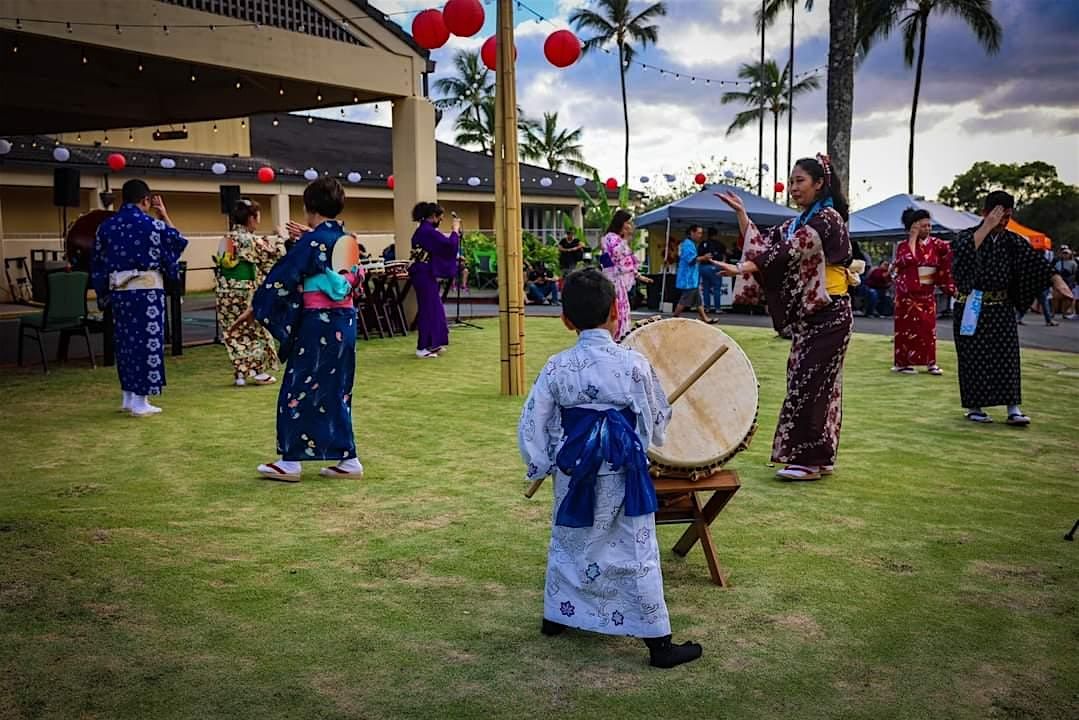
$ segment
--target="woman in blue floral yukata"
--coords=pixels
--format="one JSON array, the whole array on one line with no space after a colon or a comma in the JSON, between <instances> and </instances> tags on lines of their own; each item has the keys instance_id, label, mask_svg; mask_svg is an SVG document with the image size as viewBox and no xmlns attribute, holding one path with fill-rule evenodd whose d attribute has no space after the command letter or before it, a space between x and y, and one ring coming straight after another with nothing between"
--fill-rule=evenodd
<instances>
[{"instance_id":1,"label":"woman in blue floral yukata","mask_svg":"<svg viewBox=\"0 0 1079 720\"><path fill-rule=\"evenodd\" d=\"M277 447L281 459L258 466L258 472L266 478L288 482L299 482L303 461L335 461L334 465L321 469L321 476L361 478L364 470L358 458L353 434L351 404L355 366L356 316L353 294L360 278L358 243L353 235L346 234L341 222L335 219L344 209L344 189L335 178L322 178L310 183L303 193L308 228L275 266L255 293L251 309L236 322L255 320L263 324L280 344L279 356L287 361L277 404Z\"/></svg>"}]
</instances>

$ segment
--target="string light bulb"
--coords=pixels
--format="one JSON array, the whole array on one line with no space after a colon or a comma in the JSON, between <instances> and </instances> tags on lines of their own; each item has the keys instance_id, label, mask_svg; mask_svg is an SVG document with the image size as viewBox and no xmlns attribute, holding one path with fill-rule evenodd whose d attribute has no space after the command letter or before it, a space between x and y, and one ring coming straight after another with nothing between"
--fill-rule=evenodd
<instances>
[{"instance_id":1,"label":"string light bulb","mask_svg":"<svg viewBox=\"0 0 1079 720\"><path fill-rule=\"evenodd\" d=\"M246 119L242 119L241 122L241 127L242 129L246 129L247 125L246 124Z\"/></svg>"},{"instance_id":2,"label":"string light bulb","mask_svg":"<svg viewBox=\"0 0 1079 720\"><path fill-rule=\"evenodd\" d=\"M218 133L218 126L216 122L215 122L212 129L214 133Z\"/></svg>"},{"instance_id":3,"label":"string light bulb","mask_svg":"<svg viewBox=\"0 0 1079 720\"><path fill-rule=\"evenodd\" d=\"M316 101L321 103L323 99L323 97L320 90L316 92Z\"/></svg>"},{"instance_id":4,"label":"string light bulb","mask_svg":"<svg viewBox=\"0 0 1079 720\"><path fill-rule=\"evenodd\" d=\"M129 129L129 135L128 139L129 143L133 143L134 142L133 129Z\"/></svg>"},{"instance_id":5,"label":"string light bulb","mask_svg":"<svg viewBox=\"0 0 1079 720\"><path fill-rule=\"evenodd\" d=\"M307 124L311 125L312 123L313 125L314 120L313 116L308 115L307 118Z\"/></svg>"},{"instance_id":6,"label":"string light bulb","mask_svg":"<svg viewBox=\"0 0 1079 720\"><path fill-rule=\"evenodd\" d=\"M279 126L279 121L278 119L275 115L272 121L272 125L275 127Z\"/></svg>"},{"instance_id":7,"label":"string light bulb","mask_svg":"<svg viewBox=\"0 0 1079 720\"><path fill-rule=\"evenodd\" d=\"M235 87L237 90L241 89L242 84L240 80L238 78L235 83Z\"/></svg>"},{"instance_id":8,"label":"string light bulb","mask_svg":"<svg viewBox=\"0 0 1079 720\"><path fill-rule=\"evenodd\" d=\"M197 76L196 72L192 69L190 75L190 81L193 83L197 81Z\"/></svg>"},{"instance_id":9,"label":"string light bulb","mask_svg":"<svg viewBox=\"0 0 1079 720\"><path fill-rule=\"evenodd\" d=\"M137 67L137 71L141 73L144 69L144 67L143 63L140 58L138 62Z\"/></svg>"},{"instance_id":10,"label":"string light bulb","mask_svg":"<svg viewBox=\"0 0 1079 720\"><path fill-rule=\"evenodd\" d=\"M108 145L110 142L107 132L104 136L103 140L103 144Z\"/></svg>"},{"instance_id":11,"label":"string light bulb","mask_svg":"<svg viewBox=\"0 0 1079 720\"><path fill-rule=\"evenodd\" d=\"M81 57L81 61L83 65L88 64L88 58L85 52L83 52Z\"/></svg>"},{"instance_id":12,"label":"string light bulb","mask_svg":"<svg viewBox=\"0 0 1079 720\"><path fill-rule=\"evenodd\" d=\"M278 92L279 96L283 96L285 95L285 91L282 83L279 82L279 87Z\"/></svg>"},{"instance_id":13,"label":"string light bulb","mask_svg":"<svg viewBox=\"0 0 1079 720\"><path fill-rule=\"evenodd\" d=\"M81 131L77 133L76 140L77 142L81 142L82 140L81 135Z\"/></svg>"},{"instance_id":14,"label":"string light bulb","mask_svg":"<svg viewBox=\"0 0 1079 720\"><path fill-rule=\"evenodd\" d=\"M117 34L120 35L122 34L122 30L120 25L116 23L115 28Z\"/></svg>"},{"instance_id":15,"label":"string light bulb","mask_svg":"<svg viewBox=\"0 0 1079 720\"><path fill-rule=\"evenodd\" d=\"M73 32L72 26L70 22L66 22L66 30L69 35Z\"/></svg>"},{"instance_id":16,"label":"string light bulb","mask_svg":"<svg viewBox=\"0 0 1079 720\"><path fill-rule=\"evenodd\" d=\"M359 101L358 94L354 93L352 98L352 102L357 105Z\"/></svg>"}]
</instances>

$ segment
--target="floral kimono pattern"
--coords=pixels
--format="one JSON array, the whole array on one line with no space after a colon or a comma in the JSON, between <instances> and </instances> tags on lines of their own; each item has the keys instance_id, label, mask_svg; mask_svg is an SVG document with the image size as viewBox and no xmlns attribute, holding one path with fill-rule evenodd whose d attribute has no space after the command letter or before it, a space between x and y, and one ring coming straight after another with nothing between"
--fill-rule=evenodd
<instances>
[{"instance_id":1,"label":"floral kimono pattern","mask_svg":"<svg viewBox=\"0 0 1079 720\"><path fill-rule=\"evenodd\" d=\"M222 260L226 264L233 263L237 266L242 263L250 278L229 277L230 272L223 266L217 277L216 292L216 303L218 322L223 341L236 374L242 376L252 376L278 368L278 361L272 337L264 325L245 323L233 329L234 322L250 305L260 277L265 275L276 261L284 254L284 241L276 237L260 238L245 228L238 226L226 239L231 252Z\"/></svg>"},{"instance_id":2,"label":"floral kimono pattern","mask_svg":"<svg viewBox=\"0 0 1079 720\"><path fill-rule=\"evenodd\" d=\"M826 265L847 265L851 256L851 245L846 225L839 213L830 207L825 207L792 228L797 219L792 219L762 235L753 223L748 227L744 239L743 260L753 260L760 272L739 277L736 287L737 303L756 304L764 296L776 329L789 331L793 339L787 367L787 390L774 437L772 456L774 462L812 466L835 464L842 420L842 367L854 323L848 295L830 297L826 289Z\"/></svg>"},{"instance_id":3,"label":"floral kimono pattern","mask_svg":"<svg viewBox=\"0 0 1079 720\"><path fill-rule=\"evenodd\" d=\"M160 395L166 385L164 355L165 341L165 294L163 289L113 289L109 280L114 273L157 272L167 279L179 280L179 259L188 242L176 229L149 215L133 204L127 204L102 223L97 230L90 277L101 307L112 307L117 369L122 390L142 396Z\"/></svg>"},{"instance_id":4,"label":"floral kimono pattern","mask_svg":"<svg viewBox=\"0 0 1079 720\"><path fill-rule=\"evenodd\" d=\"M571 627L608 634L658 638L670 634L669 617L664 597L654 514L627 516L625 474L604 464L596 475L593 524L586 527L569 527L556 524L558 510L569 491L570 479L554 462L564 439L561 411L568 408L629 410L635 419L634 428L643 446L662 444L671 413L662 387L648 361L638 353L615 344L606 330L582 331L576 346L552 357L538 377L524 406L519 425L519 444L529 480L554 475L554 504L552 512L552 529L544 591L544 618Z\"/></svg>"},{"instance_id":5,"label":"floral kimono pattern","mask_svg":"<svg viewBox=\"0 0 1079 720\"><path fill-rule=\"evenodd\" d=\"M936 365L936 328L937 308L935 290L939 287L948 295L954 294L955 288L951 275L952 257L949 243L933 236L917 242L917 250L912 252L909 241L901 242L897 248L894 267L896 277L895 288L896 293L894 327L894 363L896 367L927 366ZM919 268L935 268L931 281L923 284Z\"/></svg>"},{"instance_id":6,"label":"floral kimono pattern","mask_svg":"<svg viewBox=\"0 0 1079 720\"><path fill-rule=\"evenodd\" d=\"M352 424L351 404L355 368L356 308L308 309L304 307L302 284L305 279L321 275L331 267L334 245L344 233L343 225L336 219L324 222L300 238L293 247L272 269L255 294L252 306L256 317L281 344L280 355L286 359L287 366L280 388L277 406L277 450L286 461L330 460L337 461L357 457Z\"/></svg>"},{"instance_id":7,"label":"floral kimono pattern","mask_svg":"<svg viewBox=\"0 0 1079 720\"><path fill-rule=\"evenodd\" d=\"M601 240L601 250L614 265L603 268L603 272L614 284L616 292L616 304L618 312L618 327L616 341L627 335L632 326L632 322L629 294L635 284L639 263L628 242L616 233L607 233Z\"/></svg>"}]
</instances>

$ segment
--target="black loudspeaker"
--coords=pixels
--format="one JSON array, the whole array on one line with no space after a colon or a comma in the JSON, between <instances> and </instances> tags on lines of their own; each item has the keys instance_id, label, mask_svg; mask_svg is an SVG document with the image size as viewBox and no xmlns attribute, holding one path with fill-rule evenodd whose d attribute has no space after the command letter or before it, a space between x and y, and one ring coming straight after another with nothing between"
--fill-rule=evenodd
<instances>
[{"instance_id":1,"label":"black loudspeaker","mask_svg":"<svg viewBox=\"0 0 1079 720\"><path fill-rule=\"evenodd\" d=\"M55 207L80 207L80 172L77 168L57 167L54 171L53 201Z\"/></svg>"},{"instance_id":2,"label":"black loudspeaker","mask_svg":"<svg viewBox=\"0 0 1079 720\"><path fill-rule=\"evenodd\" d=\"M230 215L241 198L241 191L239 185L220 185L220 192L221 214Z\"/></svg>"}]
</instances>

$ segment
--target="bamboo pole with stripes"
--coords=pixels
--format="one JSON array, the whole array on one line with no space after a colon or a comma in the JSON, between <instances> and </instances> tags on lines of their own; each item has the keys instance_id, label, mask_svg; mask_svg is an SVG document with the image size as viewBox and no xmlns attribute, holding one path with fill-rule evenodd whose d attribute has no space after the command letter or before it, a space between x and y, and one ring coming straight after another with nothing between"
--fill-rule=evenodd
<instances>
[{"instance_id":1,"label":"bamboo pole with stripes","mask_svg":"<svg viewBox=\"0 0 1079 720\"><path fill-rule=\"evenodd\" d=\"M498 258L499 300L499 323L501 354L501 394L521 397L528 391L525 376L523 261L521 227L520 173L518 159L518 148L513 0L498 0L497 21L497 47L494 154L496 207L495 226Z\"/></svg>"}]
</instances>

